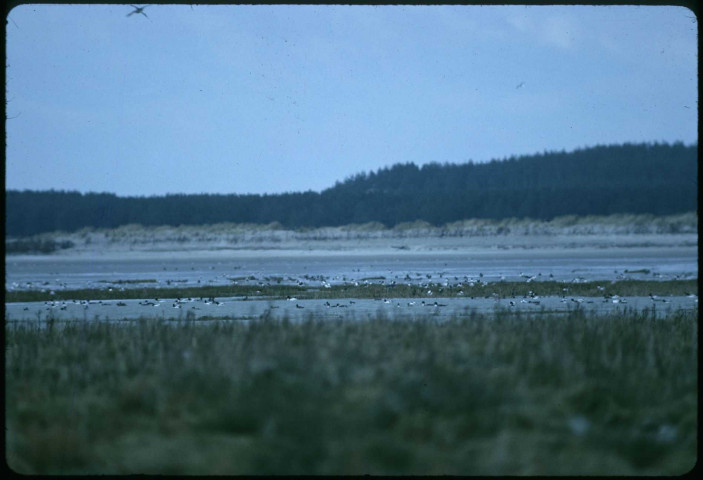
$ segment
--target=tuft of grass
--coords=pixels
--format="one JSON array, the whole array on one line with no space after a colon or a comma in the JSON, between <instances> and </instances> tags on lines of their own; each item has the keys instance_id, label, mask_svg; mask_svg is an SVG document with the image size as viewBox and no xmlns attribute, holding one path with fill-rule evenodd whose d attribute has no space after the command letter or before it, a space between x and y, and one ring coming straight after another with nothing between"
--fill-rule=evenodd
<instances>
[{"instance_id":1,"label":"tuft of grass","mask_svg":"<svg viewBox=\"0 0 703 480\"><path fill-rule=\"evenodd\" d=\"M303 323L265 318L252 322L179 322L158 320L120 323L74 322L61 329L40 329L33 325L5 327L7 458L11 469L26 474L206 474L571 475L679 475L693 468L697 458L697 312L677 311L659 319L650 311L594 315L579 310L560 315L497 311L491 315L474 313L439 323L430 316L413 320L380 316L366 320L327 321L310 315Z\"/></svg>"}]
</instances>

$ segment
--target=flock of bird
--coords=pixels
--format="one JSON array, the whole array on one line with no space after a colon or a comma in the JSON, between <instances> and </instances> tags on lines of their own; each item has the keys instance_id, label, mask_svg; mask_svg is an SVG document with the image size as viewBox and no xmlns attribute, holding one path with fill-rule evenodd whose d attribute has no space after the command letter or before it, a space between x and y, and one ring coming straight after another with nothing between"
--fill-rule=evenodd
<instances>
[{"instance_id":1,"label":"flock of bird","mask_svg":"<svg viewBox=\"0 0 703 480\"><path fill-rule=\"evenodd\" d=\"M60 301L55 300L43 302L46 310L54 310L52 309L66 310L69 305L81 305L87 310L90 305L101 306L111 306L113 303L109 301L97 300L78 300ZM181 298L179 297L172 301L171 306L176 309L182 309L184 304L196 303L199 302L205 305L223 306L225 302L217 301L215 297ZM167 301L155 297L153 300L142 300L138 302L139 305L147 307L159 307ZM124 301L116 301L114 305L121 307L129 306ZM199 310L195 305L191 305L190 309ZM28 311L30 307L24 307L23 311Z\"/></svg>"},{"instance_id":2,"label":"flock of bird","mask_svg":"<svg viewBox=\"0 0 703 480\"><path fill-rule=\"evenodd\" d=\"M391 287L403 285L410 287L419 287L428 291L427 296L441 295L446 288L459 288L457 295L464 296L463 287L487 286L496 281L507 281L522 280L526 283L545 280L575 283L586 283L588 279L576 276L569 279L557 278L552 274L517 272L513 274L496 274L452 275L445 272L422 273L418 272L404 272L396 274L391 271L387 274L362 278L345 275L324 276L319 275L282 276L276 275L250 275L233 278L229 272L218 273L214 278L201 275L178 279L158 280L157 283L167 287L175 282L184 286L198 286L205 284L213 286L232 285L256 285L263 288L285 285L296 285L300 287L329 289L336 285L363 286L377 285ZM42 288L48 290L53 289L60 290L82 288L96 288L96 281L81 282L70 285L57 278L53 281L33 282L12 282L6 285L7 291ZM652 277L661 280L677 280L691 278L690 274L671 275L651 272ZM614 281L635 278L627 270L620 272L616 270ZM126 287L117 282L111 287L124 291ZM111 283L106 280L97 280L98 284ZM137 281L129 281L137 286Z\"/></svg>"},{"instance_id":3,"label":"flock of bird","mask_svg":"<svg viewBox=\"0 0 703 480\"><path fill-rule=\"evenodd\" d=\"M174 300L162 300L158 299L138 301L139 305L147 307L159 307L171 301L171 307L177 309L188 308L199 311L197 304L220 306L224 305L225 301L219 301L214 297L184 298L179 297ZM60 301L55 300L44 302L47 311L55 309L66 310L70 304L83 306L87 310L90 305L103 306L111 306L113 302L100 300L78 300ZM520 298L513 296L509 298L509 306L514 307L520 304L526 304L541 305L540 297L530 290L528 293ZM560 300L561 304L571 302L577 304L585 303L592 304L596 302L595 297L567 297L568 288L564 288ZM444 307L448 306L437 301L430 302L411 300L402 302L408 307L418 306L423 307ZM602 303L627 304L627 298L614 294L603 293ZM355 304L355 300L349 300L348 303L331 303L327 301L323 304L327 308L346 308ZM649 293L649 297L653 303L671 303L667 298ZM297 297L287 296L286 300L294 302L297 309L306 308L298 302ZM496 302L504 298L494 293L481 297L487 299L493 298ZM376 299L390 305L394 302L388 298ZM686 293L686 297L694 299L697 303L697 294ZM113 304L122 307L127 306L126 302L118 301ZM424 293L430 297L436 293L429 289ZM394 306L399 307L403 306L397 299ZM464 291L460 290L456 296L464 296ZM605 287L597 286L598 290L605 291ZM247 295L240 300L250 300ZM30 307L24 307L24 311L28 311ZM472 287L476 282L471 282Z\"/></svg>"},{"instance_id":4,"label":"flock of bird","mask_svg":"<svg viewBox=\"0 0 703 480\"><path fill-rule=\"evenodd\" d=\"M409 286L422 288L423 292L420 296L432 297L455 296L465 298L464 287L488 287L491 283L484 281L483 272L476 275L450 276L443 273L435 274L427 274L415 273L414 280L409 273L403 276L396 275L391 279L381 276L355 280L344 277L327 278L321 275L317 276L305 275L299 278L287 277L291 283L299 286L331 288L331 281L337 281L354 286L373 285L393 286L403 284ZM139 305L146 307L170 306L175 309L201 310L201 305L214 306L223 306L225 302L219 301L214 297L180 298L164 300L158 298L138 301ZM123 301L81 300L57 301L44 301L46 310L66 310L69 305L81 305L86 310L91 306L114 306L123 307L129 305ZM477 297L488 299L492 298L496 301L507 300L510 307L516 307L522 304L541 305L542 299L531 291L522 296L504 296L494 293ZM378 298L374 299L396 307L426 307L435 308L446 307L448 304L417 299L401 299ZM598 302L598 297L580 297L568 296L569 288L565 287L560 298L560 303L591 304ZM602 294L602 303L627 304L628 300L621 296L607 293L605 285L596 287ZM270 286L274 283L280 284L284 277L264 277L259 279L251 274L245 283L257 282L261 287ZM355 304L354 300L346 300L340 303L327 301L323 304L325 308L348 308ZM518 275L528 283L541 279L542 273L531 275L522 272ZM653 304L659 303L666 304L671 300L650 293L649 297ZM297 310L306 308L297 298L289 296L285 299L294 303ZM697 295L686 293L687 297L692 298L697 304ZM440 282L431 283L431 280L439 276ZM249 300L248 296L235 300ZM580 283L578 277L572 283ZM474 295L466 298L475 299ZM30 307L23 307L27 312ZM279 308L277 305L270 308ZM554 278L550 273L549 278Z\"/></svg>"},{"instance_id":5,"label":"flock of bird","mask_svg":"<svg viewBox=\"0 0 703 480\"><path fill-rule=\"evenodd\" d=\"M191 298L161 299L157 298L139 301L138 305L145 307L166 307L170 306L175 309L201 310L203 305L219 307L225 305L225 301L219 301L214 297L200 297L198 298ZM71 305L82 306L84 310L88 310L90 306L106 307L112 305L120 307L129 306L123 301L85 300L53 301L44 302L45 310L52 311L56 309L64 311ZM449 306L438 301L428 301L416 299L403 299L377 298L372 300L381 302L386 305L392 305L397 308L407 307L432 308L435 313L442 307ZM542 301L539 296L530 291L527 295L520 297L512 297L504 298L495 293L480 298L499 300L508 300L509 308L514 308L522 304L540 305ZM565 292L560 298L560 303L587 304L594 304L598 302L598 297L577 297L567 296L568 288L564 288ZM333 302L326 300L323 305L325 309L338 308L352 308L356 304L356 300L348 300ZM618 295L613 295L605 293L602 298L602 303L627 304L627 299ZM649 293L649 297L653 305L659 303L665 304L672 303L670 299ZM294 303L296 309L305 309L303 302L294 297L288 296L286 300ZM686 297L691 298L695 303L699 302L696 294L685 293ZM270 303L268 309L276 309L281 307ZM231 303L250 299L245 297L226 303ZM29 311L30 307L24 306L23 311Z\"/></svg>"},{"instance_id":6,"label":"flock of bird","mask_svg":"<svg viewBox=\"0 0 703 480\"><path fill-rule=\"evenodd\" d=\"M225 304L225 302L216 301L215 297L200 297L196 299L188 297L189 298L183 298L177 297L171 304L172 308L178 309L182 309L184 305L199 302L205 305L210 305L221 306ZM158 307L164 302L155 297L154 301L147 300L139 302L140 305ZM196 310L200 309L194 305L191 305L189 309Z\"/></svg>"}]
</instances>

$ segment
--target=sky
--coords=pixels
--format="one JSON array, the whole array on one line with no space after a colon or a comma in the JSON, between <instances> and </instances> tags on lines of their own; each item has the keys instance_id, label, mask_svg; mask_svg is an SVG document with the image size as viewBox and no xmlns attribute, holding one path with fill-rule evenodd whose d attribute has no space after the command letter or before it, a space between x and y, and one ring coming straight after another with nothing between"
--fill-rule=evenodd
<instances>
[{"instance_id":1,"label":"sky","mask_svg":"<svg viewBox=\"0 0 703 480\"><path fill-rule=\"evenodd\" d=\"M130 5L64 5L26 4L11 9L6 24L6 189L112 192L122 196L146 196L179 193L257 194L324 190L353 175L401 163L462 163L628 142L698 142L697 19L691 10L674 6L531 6L149 5L139 14Z\"/></svg>"}]
</instances>

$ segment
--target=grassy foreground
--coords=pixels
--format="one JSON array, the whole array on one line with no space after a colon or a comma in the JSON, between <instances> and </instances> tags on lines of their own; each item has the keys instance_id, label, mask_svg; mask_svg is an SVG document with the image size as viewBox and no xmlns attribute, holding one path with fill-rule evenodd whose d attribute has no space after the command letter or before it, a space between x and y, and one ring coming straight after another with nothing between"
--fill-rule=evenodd
<instances>
[{"instance_id":1,"label":"grassy foreground","mask_svg":"<svg viewBox=\"0 0 703 480\"><path fill-rule=\"evenodd\" d=\"M6 326L6 459L11 468L21 473L274 474L397 474L526 475L549 474L584 475L682 474L693 467L697 459L697 312L676 312L657 320L648 312L592 316L578 310L561 316L495 313L445 321L399 321L390 319L327 321L311 318L302 323L264 320L249 324L229 322L199 325L166 321L74 324L58 330Z\"/></svg>"}]
</instances>

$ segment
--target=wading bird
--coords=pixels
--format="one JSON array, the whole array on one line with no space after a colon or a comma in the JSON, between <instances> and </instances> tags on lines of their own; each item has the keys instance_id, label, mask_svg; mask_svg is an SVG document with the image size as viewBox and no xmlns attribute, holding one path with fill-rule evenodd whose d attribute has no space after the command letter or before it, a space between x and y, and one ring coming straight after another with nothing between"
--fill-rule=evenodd
<instances>
[{"instance_id":1,"label":"wading bird","mask_svg":"<svg viewBox=\"0 0 703 480\"><path fill-rule=\"evenodd\" d=\"M144 11L143 10L150 5L146 5L142 7L138 7L134 5L130 5L136 9L125 16L130 16L133 14L141 14L148 18L148 17Z\"/></svg>"}]
</instances>

